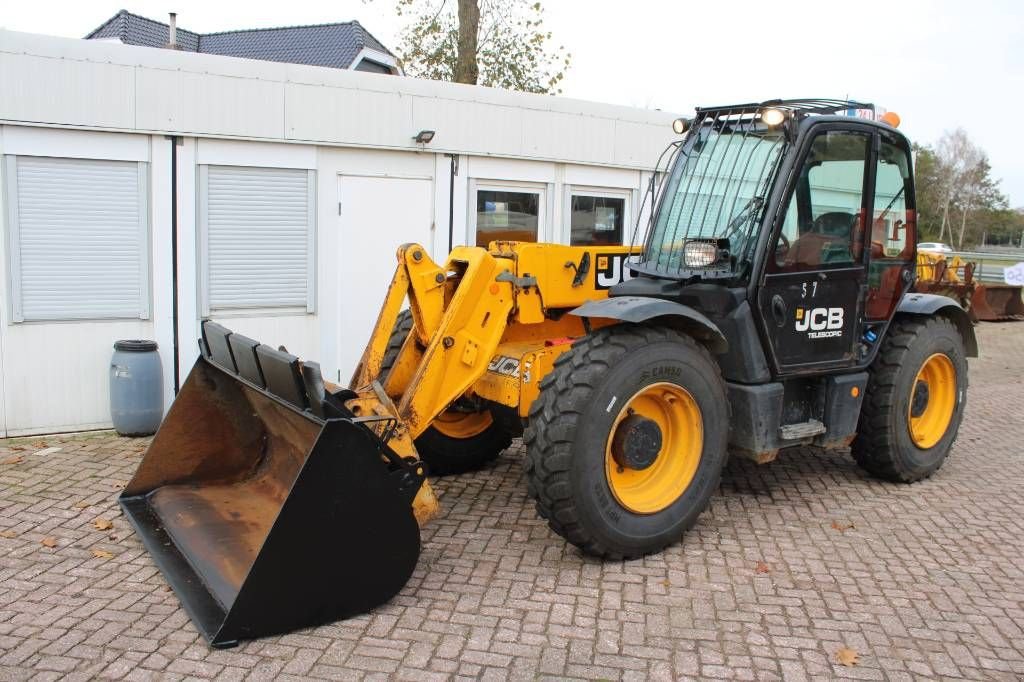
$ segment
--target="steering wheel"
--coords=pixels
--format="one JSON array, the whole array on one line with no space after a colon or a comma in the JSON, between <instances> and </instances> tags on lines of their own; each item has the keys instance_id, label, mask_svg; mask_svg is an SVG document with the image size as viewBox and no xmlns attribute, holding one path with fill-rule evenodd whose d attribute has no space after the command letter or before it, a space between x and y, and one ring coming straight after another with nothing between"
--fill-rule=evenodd
<instances>
[{"instance_id":1,"label":"steering wheel","mask_svg":"<svg viewBox=\"0 0 1024 682\"><path fill-rule=\"evenodd\" d=\"M779 236L779 241L776 246L775 252L776 262L781 265L787 258L791 248L790 242L784 233L780 231Z\"/></svg>"}]
</instances>

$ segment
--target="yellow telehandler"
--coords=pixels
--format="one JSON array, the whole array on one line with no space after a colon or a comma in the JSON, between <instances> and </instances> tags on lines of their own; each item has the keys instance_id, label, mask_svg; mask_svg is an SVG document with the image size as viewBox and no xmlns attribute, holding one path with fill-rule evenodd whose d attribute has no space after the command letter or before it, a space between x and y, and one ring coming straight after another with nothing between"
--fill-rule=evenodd
<instances>
[{"instance_id":1,"label":"yellow telehandler","mask_svg":"<svg viewBox=\"0 0 1024 682\"><path fill-rule=\"evenodd\" d=\"M978 355L973 329L963 309L947 297L910 293L915 271L914 189L908 140L890 123L842 115L871 106L836 100L778 100L703 109L673 125L682 138L673 145L642 248L492 242L487 248L457 247L438 264L417 244L404 244L372 336L348 387L325 383L317 365L205 321L199 358L121 499L122 508L197 626L214 646L348 617L387 601L404 585L417 563L420 526L438 511L427 476L481 467L523 434L528 492L553 530L586 552L611 559L641 556L677 542L707 506L729 452L765 463L792 446L847 447L862 468L885 479L910 483L939 469L956 437L967 395L966 357Z\"/></svg>"}]
</instances>

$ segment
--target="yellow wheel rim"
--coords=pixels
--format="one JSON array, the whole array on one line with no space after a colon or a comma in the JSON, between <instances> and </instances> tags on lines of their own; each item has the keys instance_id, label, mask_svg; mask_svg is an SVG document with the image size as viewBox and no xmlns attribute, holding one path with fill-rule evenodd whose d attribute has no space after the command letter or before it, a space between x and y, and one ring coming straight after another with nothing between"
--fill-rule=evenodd
<instances>
[{"instance_id":1,"label":"yellow wheel rim","mask_svg":"<svg viewBox=\"0 0 1024 682\"><path fill-rule=\"evenodd\" d=\"M662 382L645 387L629 399L620 411L608 435L606 446L606 477L613 496L625 508L637 514L653 514L669 507L685 492L695 476L703 449L703 427L701 410L690 393L678 385ZM622 421L634 413L655 422L661 433L661 446L652 464L640 470L620 465L614 458L612 444L617 429Z\"/></svg>"},{"instance_id":2,"label":"yellow wheel rim","mask_svg":"<svg viewBox=\"0 0 1024 682\"><path fill-rule=\"evenodd\" d=\"M927 358L915 378L908 406L908 424L911 437L916 446L921 449L929 449L938 443L947 431L955 411L957 394L956 373L952 362L946 354L936 353Z\"/></svg>"},{"instance_id":3,"label":"yellow wheel rim","mask_svg":"<svg viewBox=\"0 0 1024 682\"><path fill-rule=\"evenodd\" d=\"M459 439L467 439L479 435L488 429L493 424L493 418L489 411L485 411L474 413L458 412L449 410L438 416L432 423L433 427L446 436Z\"/></svg>"}]
</instances>

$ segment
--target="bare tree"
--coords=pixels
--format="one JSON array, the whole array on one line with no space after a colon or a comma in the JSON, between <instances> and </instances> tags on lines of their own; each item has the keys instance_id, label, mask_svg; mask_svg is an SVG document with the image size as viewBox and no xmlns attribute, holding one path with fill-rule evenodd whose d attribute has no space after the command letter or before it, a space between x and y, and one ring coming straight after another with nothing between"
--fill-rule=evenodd
<instances>
[{"instance_id":1,"label":"bare tree","mask_svg":"<svg viewBox=\"0 0 1024 682\"><path fill-rule=\"evenodd\" d=\"M554 46L552 33L544 27L542 2L535 0L395 0L396 13L410 20L399 36L398 55L406 75L431 79L483 85L527 92L559 94L559 86L570 63L570 55L563 46Z\"/></svg>"},{"instance_id":2,"label":"bare tree","mask_svg":"<svg viewBox=\"0 0 1024 682\"><path fill-rule=\"evenodd\" d=\"M942 241L948 229L950 243L954 241L951 211L957 201L970 203L970 192L969 181L972 175L976 175L978 167L984 157L983 152L971 141L963 128L958 128L952 132L947 131L939 140L936 151L938 167L937 177L941 185L940 192L943 203L942 217L939 240ZM967 210L963 210L959 243L962 243Z\"/></svg>"}]
</instances>

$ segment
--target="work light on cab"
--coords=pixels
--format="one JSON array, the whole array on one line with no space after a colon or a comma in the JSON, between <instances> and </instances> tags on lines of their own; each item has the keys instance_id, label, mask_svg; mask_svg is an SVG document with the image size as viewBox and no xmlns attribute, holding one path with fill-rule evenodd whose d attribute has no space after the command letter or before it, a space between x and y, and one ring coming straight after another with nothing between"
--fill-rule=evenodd
<instances>
[{"instance_id":1,"label":"work light on cab","mask_svg":"<svg viewBox=\"0 0 1024 682\"><path fill-rule=\"evenodd\" d=\"M771 127L779 125L785 120L785 114L781 109L767 108L761 114L761 119L763 123Z\"/></svg>"},{"instance_id":2,"label":"work light on cab","mask_svg":"<svg viewBox=\"0 0 1024 682\"><path fill-rule=\"evenodd\" d=\"M715 241L706 241L690 240L685 243L683 249L683 260L686 267L691 268L705 268L711 266L718 260L719 250Z\"/></svg>"}]
</instances>

